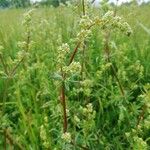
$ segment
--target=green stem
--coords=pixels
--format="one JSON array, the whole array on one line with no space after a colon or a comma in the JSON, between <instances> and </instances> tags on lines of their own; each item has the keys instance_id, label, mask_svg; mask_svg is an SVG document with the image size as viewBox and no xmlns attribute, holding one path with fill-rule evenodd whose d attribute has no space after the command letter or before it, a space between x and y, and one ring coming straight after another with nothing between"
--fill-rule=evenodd
<instances>
[{"instance_id":1,"label":"green stem","mask_svg":"<svg viewBox=\"0 0 150 150\"><path fill-rule=\"evenodd\" d=\"M4 69L5 73L8 75L7 65L6 64L2 55L0 53L0 59Z\"/></svg>"},{"instance_id":2,"label":"green stem","mask_svg":"<svg viewBox=\"0 0 150 150\"><path fill-rule=\"evenodd\" d=\"M7 78L5 83L3 97L3 111L2 111L4 115L6 106L6 101L7 97L9 84L10 80L11 79Z\"/></svg>"}]
</instances>

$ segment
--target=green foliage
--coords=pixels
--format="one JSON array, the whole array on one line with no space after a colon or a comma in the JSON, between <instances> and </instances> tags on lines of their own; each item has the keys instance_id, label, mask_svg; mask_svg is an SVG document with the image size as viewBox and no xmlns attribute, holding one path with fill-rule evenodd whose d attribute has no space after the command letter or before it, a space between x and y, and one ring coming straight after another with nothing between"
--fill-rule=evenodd
<instances>
[{"instance_id":1,"label":"green foliage","mask_svg":"<svg viewBox=\"0 0 150 150\"><path fill-rule=\"evenodd\" d=\"M0 0L0 7L4 8L11 7L18 7L16 8L21 7L25 7L30 6L30 0Z\"/></svg>"},{"instance_id":2,"label":"green foliage","mask_svg":"<svg viewBox=\"0 0 150 150\"><path fill-rule=\"evenodd\" d=\"M124 150L122 149L147 150L150 148L150 83L150 56L149 52L150 48L150 43L148 31L149 21L149 6L141 6L119 7L115 16L113 12L114 8L109 7L106 0L101 8L92 8L87 2L85 8L85 16L81 10L82 7L74 6L68 3L68 6L61 5L57 8L51 7L40 8L28 11L22 9L0 10L0 75L0 149L35 149L70 150L86 149L93 150Z\"/></svg>"},{"instance_id":3,"label":"green foliage","mask_svg":"<svg viewBox=\"0 0 150 150\"><path fill-rule=\"evenodd\" d=\"M0 7L9 7L10 3L10 0L0 0Z\"/></svg>"},{"instance_id":4,"label":"green foliage","mask_svg":"<svg viewBox=\"0 0 150 150\"><path fill-rule=\"evenodd\" d=\"M30 0L11 0L12 5L18 8L19 7L25 7L30 6Z\"/></svg>"},{"instance_id":5,"label":"green foliage","mask_svg":"<svg viewBox=\"0 0 150 150\"><path fill-rule=\"evenodd\" d=\"M64 3L68 1L69 0L44 0L40 2L41 4L49 6L50 5L55 6L53 7L58 7L60 3Z\"/></svg>"}]
</instances>

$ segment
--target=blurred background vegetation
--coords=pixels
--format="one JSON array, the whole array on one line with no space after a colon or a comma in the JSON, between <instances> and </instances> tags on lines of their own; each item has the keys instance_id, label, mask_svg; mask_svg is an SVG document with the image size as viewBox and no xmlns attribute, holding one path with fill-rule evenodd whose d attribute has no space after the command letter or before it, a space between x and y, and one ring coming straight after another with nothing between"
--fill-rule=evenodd
<instances>
[{"instance_id":1,"label":"blurred background vegetation","mask_svg":"<svg viewBox=\"0 0 150 150\"><path fill-rule=\"evenodd\" d=\"M17 7L15 8L24 7L28 7L34 4L49 6L51 5L55 7L58 7L60 3L66 4L64 3L69 2L74 2L77 0L0 0L0 8ZM148 4L150 4L150 1L142 1L135 0L131 1L130 2L128 1L124 2L124 5L131 5L133 3L139 3L143 5ZM91 3L93 3L97 0L91 0ZM113 5L114 5L114 3L110 3Z\"/></svg>"},{"instance_id":2,"label":"blurred background vegetation","mask_svg":"<svg viewBox=\"0 0 150 150\"><path fill-rule=\"evenodd\" d=\"M33 5L33 1L31 0L32 1L28 0L0 0L0 6L1 8L12 7L18 7L16 8L21 7L27 7L31 5L32 3ZM38 2L39 4L44 5L52 5L56 7L60 4L58 3L64 3L68 0L40 0L42 1Z\"/></svg>"}]
</instances>

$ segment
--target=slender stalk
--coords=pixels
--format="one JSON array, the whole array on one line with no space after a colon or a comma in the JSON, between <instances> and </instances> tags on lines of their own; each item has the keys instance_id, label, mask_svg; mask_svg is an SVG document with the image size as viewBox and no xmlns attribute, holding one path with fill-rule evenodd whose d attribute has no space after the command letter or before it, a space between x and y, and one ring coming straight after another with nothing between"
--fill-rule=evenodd
<instances>
[{"instance_id":1,"label":"slender stalk","mask_svg":"<svg viewBox=\"0 0 150 150\"><path fill-rule=\"evenodd\" d=\"M84 60L85 56L85 50L86 44L84 39L83 44L82 54L82 58L81 71L81 78L83 81L83 76L84 68L85 58ZM82 0L82 12L84 17L86 15L85 6L85 2L86 1Z\"/></svg>"},{"instance_id":2,"label":"slender stalk","mask_svg":"<svg viewBox=\"0 0 150 150\"><path fill-rule=\"evenodd\" d=\"M11 79L7 78L5 83L3 97L3 111L2 111L4 115L6 106L6 101L7 97L9 84L10 80Z\"/></svg>"},{"instance_id":3,"label":"slender stalk","mask_svg":"<svg viewBox=\"0 0 150 150\"><path fill-rule=\"evenodd\" d=\"M61 87L61 91L60 96L61 102L63 109L63 131L64 133L67 132L68 123L67 120L66 105L65 90L65 76L66 76L63 72L62 68L61 66L61 71L62 75L61 75L63 79ZM78 42L78 43L73 52L70 58L68 65L70 65L72 63L77 52L79 47L80 47L81 42Z\"/></svg>"},{"instance_id":4,"label":"slender stalk","mask_svg":"<svg viewBox=\"0 0 150 150\"><path fill-rule=\"evenodd\" d=\"M110 50L109 43L110 35L111 31L109 30L107 30L105 34L105 38L104 51L106 56L106 60L107 62L111 62L110 55ZM117 82L122 96L124 97L125 95L124 89L118 76L115 68L113 64L111 64L111 69L113 73L114 78L115 76L116 82ZM116 16L117 10L117 6L115 7L114 16ZM117 4L118 2L118 0L117 0Z\"/></svg>"},{"instance_id":5,"label":"slender stalk","mask_svg":"<svg viewBox=\"0 0 150 150\"><path fill-rule=\"evenodd\" d=\"M77 52L79 47L80 47L81 42L78 42L78 43L75 48L70 58L69 64L67 65L70 65L72 63Z\"/></svg>"},{"instance_id":6,"label":"slender stalk","mask_svg":"<svg viewBox=\"0 0 150 150\"><path fill-rule=\"evenodd\" d=\"M63 109L63 131L64 133L67 132L68 123L67 120L66 104L65 90L65 73L64 75L63 71L61 66L61 70L63 81L62 80L61 91L61 95L60 96L61 102Z\"/></svg>"},{"instance_id":7,"label":"slender stalk","mask_svg":"<svg viewBox=\"0 0 150 150\"><path fill-rule=\"evenodd\" d=\"M81 80L83 80L83 74L84 70L85 58L85 49L86 45L85 44L85 40L83 43L82 55L82 59L81 70Z\"/></svg>"},{"instance_id":8,"label":"slender stalk","mask_svg":"<svg viewBox=\"0 0 150 150\"><path fill-rule=\"evenodd\" d=\"M5 72L8 76L8 71L7 66L4 60L2 55L0 53L0 59L4 69Z\"/></svg>"},{"instance_id":9,"label":"slender stalk","mask_svg":"<svg viewBox=\"0 0 150 150\"><path fill-rule=\"evenodd\" d=\"M110 32L107 32L106 35L105 39L104 52L105 50L106 60L107 62L111 62L110 55L110 50L108 42L109 44L109 40ZM121 93L123 97L125 96L124 89L118 76L115 68L113 64L111 64L111 69L113 73L113 75L115 78L117 82Z\"/></svg>"},{"instance_id":10,"label":"slender stalk","mask_svg":"<svg viewBox=\"0 0 150 150\"><path fill-rule=\"evenodd\" d=\"M22 64L25 58L25 54L20 61L15 65L10 74L11 77L15 75L16 71L19 67L21 64L21 62Z\"/></svg>"},{"instance_id":11,"label":"slender stalk","mask_svg":"<svg viewBox=\"0 0 150 150\"><path fill-rule=\"evenodd\" d=\"M26 56L26 54L24 54L21 60L15 65L10 73L10 76L14 76L16 71L19 67L24 61ZM27 35L26 43L25 52L28 52L29 51L30 37L30 30Z\"/></svg>"},{"instance_id":12,"label":"slender stalk","mask_svg":"<svg viewBox=\"0 0 150 150\"><path fill-rule=\"evenodd\" d=\"M86 1L82 0L82 11L84 16L86 14L85 9L85 2Z\"/></svg>"},{"instance_id":13,"label":"slender stalk","mask_svg":"<svg viewBox=\"0 0 150 150\"><path fill-rule=\"evenodd\" d=\"M68 123L67 122L67 117L66 108L66 104L65 91L65 85L63 81L61 89L61 101L63 108L63 131L64 133L67 132Z\"/></svg>"},{"instance_id":14,"label":"slender stalk","mask_svg":"<svg viewBox=\"0 0 150 150\"><path fill-rule=\"evenodd\" d=\"M20 61L15 65L9 73L8 72L6 64L5 64L2 56L0 54L0 58L1 60L6 73L7 73L8 77L6 80L4 91L3 98L3 114L5 111L5 104L6 102L8 89L10 80L11 80L11 76L12 77L15 75L16 71L23 62L24 62L25 58L26 55L24 53L24 55ZM28 32L28 35L26 41L26 46L25 51L28 52L29 51L30 37L30 32Z\"/></svg>"},{"instance_id":15,"label":"slender stalk","mask_svg":"<svg viewBox=\"0 0 150 150\"><path fill-rule=\"evenodd\" d=\"M66 106L65 91L65 78L66 74L64 74L62 68L61 69L63 81L61 86L61 90L60 97L63 108L63 132L66 132L67 130L68 124L67 119ZM79 41L73 51L70 57L69 61L68 66L72 63L75 57L76 53L77 53L80 46L82 42L83 41ZM95 23L92 24L92 25L87 28L89 29L95 25ZM82 2L84 2L83 0Z\"/></svg>"},{"instance_id":16,"label":"slender stalk","mask_svg":"<svg viewBox=\"0 0 150 150\"><path fill-rule=\"evenodd\" d=\"M71 53L70 59L68 65L70 65L73 61L76 54L82 42L83 41L79 41L74 49L72 55ZM88 27L87 30L88 30L94 26L96 24L94 23Z\"/></svg>"},{"instance_id":17,"label":"slender stalk","mask_svg":"<svg viewBox=\"0 0 150 150\"><path fill-rule=\"evenodd\" d=\"M120 91L123 97L125 96L124 89L118 76L115 68L113 64L112 63L111 68L112 70L117 82L120 89Z\"/></svg>"},{"instance_id":18,"label":"slender stalk","mask_svg":"<svg viewBox=\"0 0 150 150\"><path fill-rule=\"evenodd\" d=\"M140 114L138 118L137 125L136 125L138 129L138 126L143 119L145 114L145 109L146 111L147 106L144 104L142 108L142 112Z\"/></svg>"}]
</instances>

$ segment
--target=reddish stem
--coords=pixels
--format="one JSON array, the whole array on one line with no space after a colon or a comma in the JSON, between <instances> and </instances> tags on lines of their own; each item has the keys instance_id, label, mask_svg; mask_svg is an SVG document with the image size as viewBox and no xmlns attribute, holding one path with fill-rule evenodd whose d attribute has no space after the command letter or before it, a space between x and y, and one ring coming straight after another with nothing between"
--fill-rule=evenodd
<instances>
[{"instance_id":1,"label":"reddish stem","mask_svg":"<svg viewBox=\"0 0 150 150\"><path fill-rule=\"evenodd\" d=\"M142 111L138 118L137 124L137 128L138 126L143 119L145 114L145 109L146 111L147 106L144 104L142 108Z\"/></svg>"},{"instance_id":2,"label":"reddish stem","mask_svg":"<svg viewBox=\"0 0 150 150\"><path fill-rule=\"evenodd\" d=\"M64 81L65 83L65 78L66 74L64 74L62 68L61 69L63 81L61 88L61 92L60 97L63 108L63 132L65 133L67 130L68 124L67 119L66 106L65 91L65 85ZM70 59L68 65L70 65L73 61L77 52L79 47L80 47L81 41L79 41L74 49L72 55L71 53ZM92 25L87 28L89 29L96 24L92 24Z\"/></svg>"},{"instance_id":3,"label":"reddish stem","mask_svg":"<svg viewBox=\"0 0 150 150\"><path fill-rule=\"evenodd\" d=\"M73 62L75 56L81 43L82 42L78 42L78 43L73 52L70 58L69 65Z\"/></svg>"}]
</instances>

